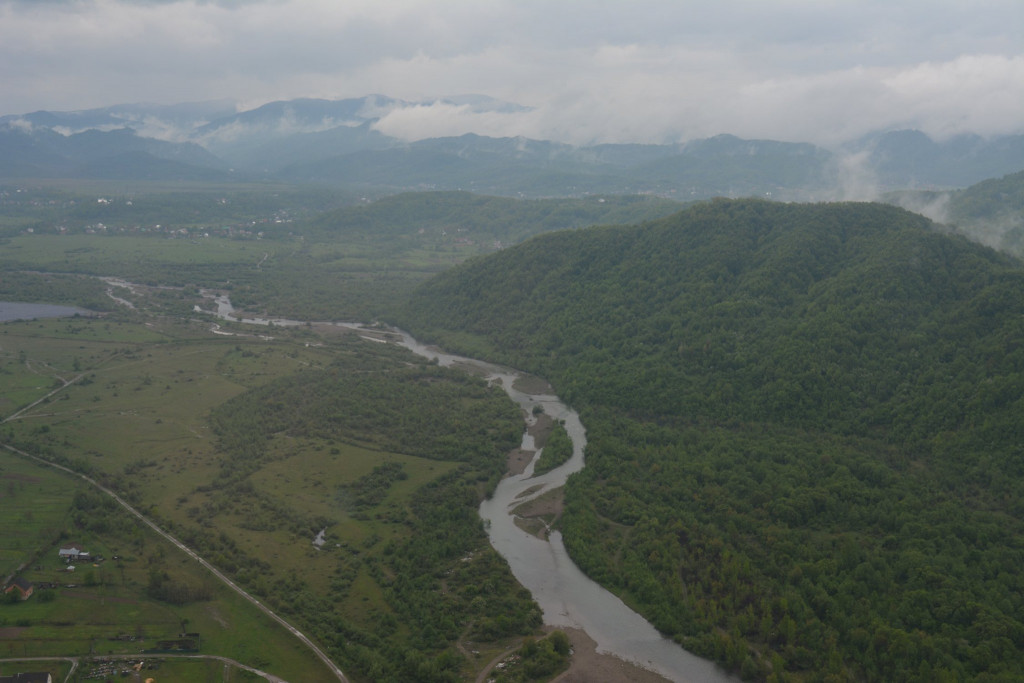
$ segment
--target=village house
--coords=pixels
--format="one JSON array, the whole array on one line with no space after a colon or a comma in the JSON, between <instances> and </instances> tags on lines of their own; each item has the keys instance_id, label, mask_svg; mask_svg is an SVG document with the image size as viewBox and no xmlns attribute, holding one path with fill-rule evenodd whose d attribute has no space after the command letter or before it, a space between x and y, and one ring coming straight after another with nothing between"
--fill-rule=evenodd
<instances>
[{"instance_id":1,"label":"village house","mask_svg":"<svg viewBox=\"0 0 1024 683\"><path fill-rule=\"evenodd\" d=\"M0 683L53 683L53 679L51 674L47 672L26 672L10 675L0 676Z\"/></svg>"},{"instance_id":2,"label":"village house","mask_svg":"<svg viewBox=\"0 0 1024 683\"><path fill-rule=\"evenodd\" d=\"M34 593L34 585L30 582L21 577L17 577L5 588L4 593L9 594L16 591L22 601L26 600Z\"/></svg>"},{"instance_id":3,"label":"village house","mask_svg":"<svg viewBox=\"0 0 1024 683\"><path fill-rule=\"evenodd\" d=\"M84 550L83 545L76 543L62 545L58 553L60 559L66 562L79 561L90 561L90 553Z\"/></svg>"}]
</instances>

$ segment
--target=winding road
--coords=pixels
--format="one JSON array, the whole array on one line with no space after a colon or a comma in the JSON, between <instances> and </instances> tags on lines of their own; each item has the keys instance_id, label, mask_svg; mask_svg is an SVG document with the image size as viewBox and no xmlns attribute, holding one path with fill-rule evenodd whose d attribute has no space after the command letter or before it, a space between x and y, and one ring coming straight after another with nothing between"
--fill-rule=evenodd
<instances>
[{"instance_id":1,"label":"winding road","mask_svg":"<svg viewBox=\"0 0 1024 683\"><path fill-rule=\"evenodd\" d=\"M320 647L295 627L238 585L189 547L156 524L112 490L104 486L92 478L61 465L21 450L8 444L2 444L3 448L31 460L60 470L85 481L96 489L107 495L159 535L199 563L219 580L251 603L265 615L278 623L308 647L340 681L347 683L348 679L341 670ZM30 405L0 421L2 424L16 417L77 381L83 375L79 375L71 380L63 380L63 385ZM246 666L238 665L276 683L286 683L282 679ZM220 658L229 663L234 661Z\"/></svg>"}]
</instances>

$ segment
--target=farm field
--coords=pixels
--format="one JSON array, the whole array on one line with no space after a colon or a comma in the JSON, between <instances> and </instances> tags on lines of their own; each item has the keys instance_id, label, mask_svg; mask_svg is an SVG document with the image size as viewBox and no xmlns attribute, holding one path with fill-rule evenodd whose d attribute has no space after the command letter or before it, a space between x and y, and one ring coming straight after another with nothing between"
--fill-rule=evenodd
<instances>
[{"instance_id":1,"label":"farm field","mask_svg":"<svg viewBox=\"0 0 1024 683\"><path fill-rule=\"evenodd\" d=\"M464 375L435 368L400 349L334 330L322 337L311 328L253 330L205 319L150 315L138 309L104 317L11 322L0 325L1 442L20 451L71 468L109 487L320 643L353 679L400 677L409 668L440 679L469 676L518 635L533 633L540 621L536 608L486 541L474 503L504 469L504 448L517 442L522 420L500 392ZM304 646L86 482L5 449L0 457L0 495L13 520L0 531L1 567L42 588L28 600L0 605L5 634L0 656L132 654L182 633L201 633L201 654L219 654L292 681L332 680L332 676ZM68 570L56 550L73 540L104 560ZM449 519L450 527L439 528L437 514ZM145 311L145 293L135 297Z\"/></svg>"}]
</instances>

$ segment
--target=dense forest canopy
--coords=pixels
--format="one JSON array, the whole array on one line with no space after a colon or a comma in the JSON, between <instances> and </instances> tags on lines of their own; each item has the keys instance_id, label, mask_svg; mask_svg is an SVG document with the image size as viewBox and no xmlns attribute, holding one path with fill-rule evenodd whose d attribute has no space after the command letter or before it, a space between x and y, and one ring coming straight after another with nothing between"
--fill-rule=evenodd
<instances>
[{"instance_id":1,"label":"dense forest canopy","mask_svg":"<svg viewBox=\"0 0 1024 683\"><path fill-rule=\"evenodd\" d=\"M1024 271L1016 260L937 230L927 219L896 208L871 204L786 205L760 201L716 200L640 226L553 233L442 273L419 288L400 323L450 347L497 358L549 377L563 396L580 408L589 433L588 466L569 483L563 528L570 551L586 572L613 588L684 644L754 678L806 673L873 680L1014 679L1024 674L1024 582L1018 568L1024 560L1024 435L1019 418L1024 387Z\"/></svg>"}]
</instances>

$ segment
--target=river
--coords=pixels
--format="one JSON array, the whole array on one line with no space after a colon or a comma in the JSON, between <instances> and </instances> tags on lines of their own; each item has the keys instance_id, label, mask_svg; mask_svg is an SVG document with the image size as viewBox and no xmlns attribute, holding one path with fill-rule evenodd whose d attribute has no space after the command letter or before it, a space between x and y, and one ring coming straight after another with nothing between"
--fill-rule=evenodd
<instances>
[{"instance_id":1,"label":"river","mask_svg":"<svg viewBox=\"0 0 1024 683\"><path fill-rule=\"evenodd\" d=\"M674 681L693 683L737 681L711 662L693 655L662 635L642 617L627 606L617 597L586 576L569 557L559 532L554 530L545 541L515 525L514 508L564 484L568 476L584 467L585 431L578 414L552 395L524 393L514 386L518 372L480 361L445 353L421 344L402 332L402 345L419 355L436 360L441 366L471 365L482 371L490 381L497 381L532 421L534 405L541 405L547 415L563 423L573 443L573 454L565 464L540 476L532 477L533 462L522 474L507 477L500 482L491 498L483 501L480 508L492 545L507 560L516 579L529 590L542 609L545 624L558 627L574 627L585 631L597 644L598 652L611 654L656 672ZM524 434L523 450L534 450L532 436Z\"/></svg>"},{"instance_id":2,"label":"river","mask_svg":"<svg viewBox=\"0 0 1024 683\"><path fill-rule=\"evenodd\" d=\"M480 505L480 514L487 528L491 544L507 560L516 579L529 590L543 611L544 623L550 626L580 628L597 643L598 652L613 655L683 683L733 683L737 680L709 661L695 656L664 636L617 597L586 576L568 556L559 531L553 531L545 541L517 527L512 510L517 506L565 483L568 476L583 468L586 434L578 414L552 395L524 393L515 387L519 372L482 361L447 353L420 343L406 333L396 330L389 331L401 337L400 345L443 366L473 366L491 382L499 382L510 398L522 408L529 422L533 420L533 408L539 404L547 415L563 422L573 444L573 455L564 465L537 477L532 477L533 463L520 475L506 477L499 484L493 496ZM287 327L306 324L295 320L238 317L227 296L210 294L217 303L216 315L222 319L258 325ZM366 332L367 339L380 342L379 330L352 323L333 323L338 326ZM526 432L523 439L523 450L534 450L533 438Z\"/></svg>"}]
</instances>

